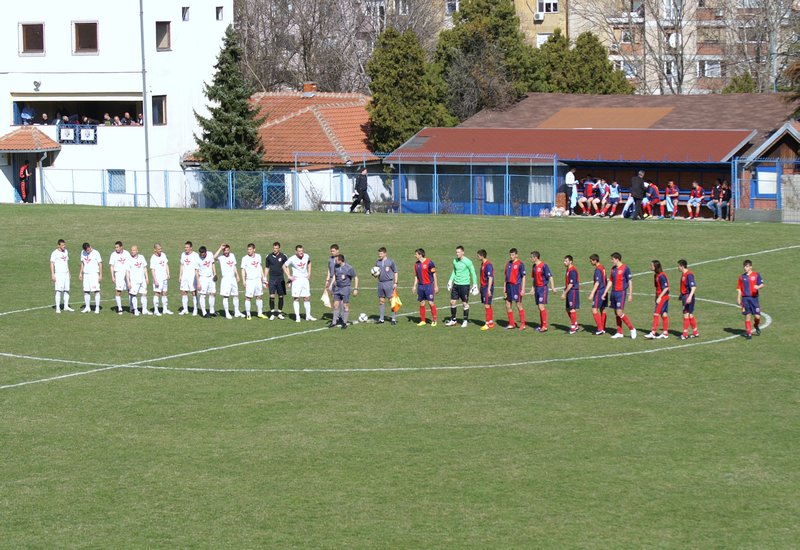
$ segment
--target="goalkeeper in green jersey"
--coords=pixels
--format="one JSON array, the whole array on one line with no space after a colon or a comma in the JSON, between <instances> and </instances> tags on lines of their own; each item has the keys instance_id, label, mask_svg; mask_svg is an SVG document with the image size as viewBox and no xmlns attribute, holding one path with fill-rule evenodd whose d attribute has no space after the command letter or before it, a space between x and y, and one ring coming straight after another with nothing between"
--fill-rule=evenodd
<instances>
[{"instance_id":1,"label":"goalkeeper in green jersey","mask_svg":"<svg viewBox=\"0 0 800 550\"><path fill-rule=\"evenodd\" d=\"M448 282L447 287L450 292L450 307L451 315L450 319L446 322L446 326L454 326L458 324L456 317L457 304L459 300L462 302L464 315L461 327L465 329L468 325L469 305L469 295L471 290L473 295L477 295L478 291L477 285L478 281L472 260L464 256L464 247L459 245L456 249L456 258L453 259L453 270Z\"/></svg>"}]
</instances>

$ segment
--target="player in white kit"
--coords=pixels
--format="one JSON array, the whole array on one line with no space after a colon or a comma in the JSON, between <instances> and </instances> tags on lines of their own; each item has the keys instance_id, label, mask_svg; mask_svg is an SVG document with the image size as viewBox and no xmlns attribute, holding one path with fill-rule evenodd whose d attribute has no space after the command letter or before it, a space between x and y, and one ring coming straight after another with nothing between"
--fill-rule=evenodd
<instances>
[{"instance_id":1,"label":"player in white kit","mask_svg":"<svg viewBox=\"0 0 800 550\"><path fill-rule=\"evenodd\" d=\"M214 256L219 261L219 271L221 276L220 293L223 299L223 303L226 319L232 319L229 309L229 297L233 297L234 313L234 317L244 317L239 308L238 284L240 279L237 267L236 257L230 250L230 245L226 243L222 243L216 252Z\"/></svg>"},{"instance_id":2,"label":"player in white kit","mask_svg":"<svg viewBox=\"0 0 800 550\"><path fill-rule=\"evenodd\" d=\"M109 268L112 281L115 286L115 297L118 315L123 315L121 297L123 292L127 293L128 289L126 275L130 259L130 253L125 250L121 241L115 241L114 249L109 258ZM132 313L132 302L130 306Z\"/></svg>"},{"instance_id":3,"label":"player in white kit","mask_svg":"<svg viewBox=\"0 0 800 550\"><path fill-rule=\"evenodd\" d=\"M287 260L284 266L284 271L289 280L291 287L296 322L300 322L300 298L304 300L305 316L307 321L316 321L316 318L312 317L311 312L311 296L310 292L311 260L310 255L304 253L304 249L302 245L295 246L295 254Z\"/></svg>"},{"instance_id":4,"label":"player in white kit","mask_svg":"<svg viewBox=\"0 0 800 550\"><path fill-rule=\"evenodd\" d=\"M196 287L197 281L197 275L200 259L197 253L193 251L193 245L191 241L186 241L184 248L184 252L181 254L180 261L181 262L179 276L182 305L179 315L184 315L188 314L188 294L191 293L193 297L193 315L198 316L197 305Z\"/></svg>"},{"instance_id":5,"label":"player in white kit","mask_svg":"<svg viewBox=\"0 0 800 550\"><path fill-rule=\"evenodd\" d=\"M83 314L91 311L90 303L91 295L94 292L95 304L95 313L100 314L100 285L102 281L102 260L100 254L95 250L91 246L88 242L84 242L82 246L81 263L79 274L79 280L83 281L83 286L85 306L81 311Z\"/></svg>"},{"instance_id":6,"label":"player in white kit","mask_svg":"<svg viewBox=\"0 0 800 550\"><path fill-rule=\"evenodd\" d=\"M151 257L149 266L151 271L154 295L153 302L154 312L156 316L161 316L158 306L159 298L161 301L163 313L170 315L174 313L168 309L168 299L167 295L168 287L168 281L170 278L170 271L166 254L164 253L160 244L156 243L154 246L154 253Z\"/></svg>"},{"instance_id":7,"label":"player in white kit","mask_svg":"<svg viewBox=\"0 0 800 550\"><path fill-rule=\"evenodd\" d=\"M247 254L241 259L241 271L245 286L245 316L247 320L251 320L251 307L250 298L256 297L257 315L260 318L268 318L263 313L263 289L265 282L261 256L255 252L255 246L252 242L247 245Z\"/></svg>"},{"instance_id":8,"label":"player in white kit","mask_svg":"<svg viewBox=\"0 0 800 550\"><path fill-rule=\"evenodd\" d=\"M69 305L70 277L68 262L69 257L64 239L59 239L57 243L57 248L51 253L50 262L51 279L54 284L55 290L55 309L58 314L62 311L62 293L63 295L63 311L74 311Z\"/></svg>"},{"instance_id":9,"label":"player in white kit","mask_svg":"<svg viewBox=\"0 0 800 550\"><path fill-rule=\"evenodd\" d=\"M128 287L132 310L135 316L139 316L140 312L145 315L151 314L147 307L147 285L149 284L148 265L146 259L138 251L138 246L132 245L130 252L130 260L126 274L127 284ZM139 308L139 297L141 300L141 311Z\"/></svg>"},{"instance_id":10,"label":"player in white kit","mask_svg":"<svg viewBox=\"0 0 800 550\"><path fill-rule=\"evenodd\" d=\"M208 252L205 246L199 247L199 255L200 261L198 269L198 278L197 289L202 317L207 318L216 316L215 310L216 284L217 277L214 256ZM206 295L208 298L208 311L206 308Z\"/></svg>"}]
</instances>

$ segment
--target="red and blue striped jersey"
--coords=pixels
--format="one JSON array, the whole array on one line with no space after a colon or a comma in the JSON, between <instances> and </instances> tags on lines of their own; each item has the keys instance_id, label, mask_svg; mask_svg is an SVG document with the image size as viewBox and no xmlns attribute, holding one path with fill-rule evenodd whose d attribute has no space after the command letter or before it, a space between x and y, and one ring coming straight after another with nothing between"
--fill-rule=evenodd
<instances>
[{"instance_id":1,"label":"red and blue striped jersey","mask_svg":"<svg viewBox=\"0 0 800 550\"><path fill-rule=\"evenodd\" d=\"M690 197L693 198L702 198L704 192L702 187L698 185L698 187L692 189L690 193Z\"/></svg>"},{"instance_id":2,"label":"red and blue striped jersey","mask_svg":"<svg viewBox=\"0 0 800 550\"><path fill-rule=\"evenodd\" d=\"M433 261L427 258L415 263L415 275L419 284L427 285L433 283L433 275L436 271L435 265Z\"/></svg>"},{"instance_id":3,"label":"red and blue striped jersey","mask_svg":"<svg viewBox=\"0 0 800 550\"><path fill-rule=\"evenodd\" d=\"M505 269L505 279L507 284L520 284L525 274L525 265L521 260L517 259L516 260L507 262Z\"/></svg>"},{"instance_id":4,"label":"red and blue striped jersey","mask_svg":"<svg viewBox=\"0 0 800 550\"><path fill-rule=\"evenodd\" d=\"M628 266L624 264L620 264L618 267L612 267L610 281L612 286L612 290L618 292L627 290L632 277L631 272Z\"/></svg>"},{"instance_id":5,"label":"red and blue striped jersey","mask_svg":"<svg viewBox=\"0 0 800 550\"><path fill-rule=\"evenodd\" d=\"M490 277L494 281L494 276L493 265L487 260L482 262L480 270L480 286L484 287L488 286Z\"/></svg>"},{"instance_id":6,"label":"red and blue striped jersey","mask_svg":"<svg viewBox=\"0 0 800 550\"><path fill-rule=\"evenodd\" d=\"M593 277L593 281L598 284L597 290L597 294L602 296L605 290L607 283L606 271L602 264L599 263L595 265L595 269Z\"/></svg>"},{"instance_id":7,"label":"red and blue striped jersey","mask_svg":"<svg viewBox=\"0 0 800 550\"><path fill-rule=\"evenodd\" d=\"M648 198L652 201L660 200L660 193L658 187L653 183L648 186L647 192Z\"/></svg>"},{"instance_id":8,"label":"red and blue striped jersey","mask_svg":"<svg viewBox=\"0 0 800 550\"><path fill-rule=\"evenodd\" d=\"M533 264L532 270L533 272L533 283L535 287L542 287L547 286L548 282L551 278L552 274L548 265L543 262L538 263L540 264Z\"/></svg>"},{"instance_id":9,"label":"red and blue striped jersey","mask_svg":"<svg viewBox=\"0 0 800 550\"><path fill-rule=\"evenodd\" d=\"M691 271L687 271L681 275L680 290L681 295L688 295L691 291L696 285L694 274Z\"/></svg>"},{"instance_id":10,"label":"red and blue striped jersey","mask_svg":"<svg viewBox=\"0 0 800 550\"><path fill-rule=\"evenodd\" d=\"M756 287L763 284L763 280L758 272L753 271L750 274L744 273L739 277L737 288L741 292L743 297L758 297L759 293Z\"/></svg>"},{"instance_id":11,"label":"red and blue striped jersey","mask_svg":"<svg viewBox=\"0 0 800 550\"><path fill-rule=\"evenodd\" d=\"M667 291L664 297L667 298L669 297L669 286L668 279L665 273L661 272L662 273L654 274L654 282L656 297L660 296L662 292L666 289Z\"/></svg>"},{"instance_id":12,"label":"red and blue striped jersey","mask_svg":"<svg viewBox=\"0 0 800 550\"><path fill-rule=\"evenodd\" d=\"M579 275L577 270L574 265L568 268L565 275L565 288L571 284L573 288L570 290L576 291L579 287Z\"/></svg>"}]
</instances>

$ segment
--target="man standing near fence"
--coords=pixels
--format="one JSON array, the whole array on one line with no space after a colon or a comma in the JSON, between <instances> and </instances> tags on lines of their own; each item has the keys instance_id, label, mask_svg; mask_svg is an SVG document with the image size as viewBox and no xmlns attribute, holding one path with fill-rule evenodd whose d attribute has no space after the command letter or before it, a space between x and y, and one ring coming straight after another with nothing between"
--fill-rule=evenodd
<instances>
[{"instance_id":1,"label":"man standing near fence","mask_svg":"<svg viewBox=\"0 0 800 550\"><path fill-rule=\"evenodd\" d=\"M639 170L636 176L631 178L630 195L633 199L635 210L632 217L633 220L639 220L643 219L642 202L646 192L646 186L643 177L646 173L642 170Z\"/></svg>"},{"instance_id":2,"label":"man standing near fence","mask_svg":"<svg viewBox=\"0 0 800 550\"><path fill-rule=\"evenodd\" d=\"M371 204L368 192L368 187L367 168L363 167L356 179L354 200L350 208L350 213L353 213L356 207L361 203L363 203L366 215L371 213Z\"/></svg>"}]
</instances>

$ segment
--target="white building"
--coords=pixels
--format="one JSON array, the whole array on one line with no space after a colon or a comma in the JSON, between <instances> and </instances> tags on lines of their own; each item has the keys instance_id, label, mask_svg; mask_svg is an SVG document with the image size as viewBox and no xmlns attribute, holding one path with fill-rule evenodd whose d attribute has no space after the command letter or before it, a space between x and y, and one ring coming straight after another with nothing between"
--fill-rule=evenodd
<instances>
[{"instance_id":1,"label":"white building","mask_svg":"<svg viewBox=\"0 0 800 550\"><path fill-rule=\"evenodd\" d=\"M192 202L189 193L199 191L198 185L180 177L182 155L195 148L193 135L200 132L193 113L207 114L203 83L211 80L225 30L233 20L233 0L151 0L111 2L104 0L65 2L57 0L30 0L8 5L0 26L0 136L5 136L30 122L39 124L43 113L53 120L58 113L72 118L70 122L79 122L84 115L99 122L99 126L73 126L38 125L7 139L0 137L0 202L19 202L19 170L25 160L29 160L38 202L73 202L65 193L84 193L83 204L143 204L183 206ZM142 113L144 125L103 126L103 114L122 118L127 111L134 120ZM48 138L60 144L60 150L55 150Z\"/></svg>"}]
</instances>

